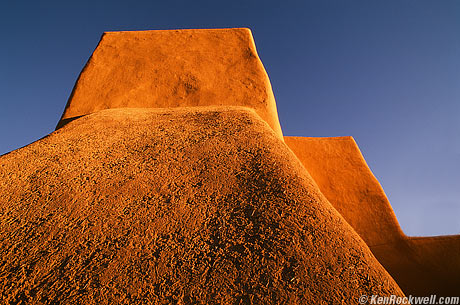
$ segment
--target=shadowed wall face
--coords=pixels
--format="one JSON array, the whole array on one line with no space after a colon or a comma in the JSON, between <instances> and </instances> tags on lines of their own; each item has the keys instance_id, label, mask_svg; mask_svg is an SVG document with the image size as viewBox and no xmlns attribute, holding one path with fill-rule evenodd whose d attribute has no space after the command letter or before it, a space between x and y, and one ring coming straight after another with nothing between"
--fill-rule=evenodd
<instances>
[{"instance_id":1,"label":"shadowed wall face","mask_svg":"<svg viewBox=\"0 0 460 305\"><path fill-rule=\"evenodd\" d=\"M212 30L178 30L105 33L78 80L59 124L58 129L70 119L108 108L164 108L190 106L218 106L225 105L252 107L271 127L281 138L282 135L273 94L268 76L257 54L250 29L214 29Z\"/></svg>"}]
</instances>

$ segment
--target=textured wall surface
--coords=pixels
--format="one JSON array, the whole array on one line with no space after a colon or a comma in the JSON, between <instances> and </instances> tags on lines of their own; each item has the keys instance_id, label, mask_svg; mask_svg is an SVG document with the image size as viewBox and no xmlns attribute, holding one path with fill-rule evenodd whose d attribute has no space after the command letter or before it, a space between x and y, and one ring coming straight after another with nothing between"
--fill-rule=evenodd
<instances>
[{"instance_id":1,"label":"textured wall surface","mask_svg":"<svg viewBox=\"0 0 460 305\"><path fill-rule=\"evenodd\" d=\"M133 303L282 304L354 304L362 294L403 295L398 286L374 257L366 245L320 192L299 161L266 123L252 109L228 107L192 107L173 110L151 109L108 109L77 119L43 139L0 158L0 209L1 213L0 232L0 294L4 302L81 303L129 304Z\"/></svg>"}]
</instances>

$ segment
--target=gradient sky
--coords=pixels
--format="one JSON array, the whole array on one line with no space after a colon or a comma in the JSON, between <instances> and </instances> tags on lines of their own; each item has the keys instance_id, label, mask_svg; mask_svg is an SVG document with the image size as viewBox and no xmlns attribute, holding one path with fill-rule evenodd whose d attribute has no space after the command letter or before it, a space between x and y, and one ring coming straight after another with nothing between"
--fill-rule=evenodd
<instances>
[{"instance_id":1,"label":"gradient sky","mask_svg":"<svg viewBox=\"0 0 460 305\"><path fill-rule=\"evenodd\" d=\"M354 136L370 167L382 185L406 234L411 235L460 234L460 1L388 0L344 1L174 1L18 1L1 1L0 8L0 154L22 147L52 132L62 113L76 79L104 31L191 28L248 27L252 29L258 51L271 80L284 134L300 136Z\"/></svg>"}]
</instances>

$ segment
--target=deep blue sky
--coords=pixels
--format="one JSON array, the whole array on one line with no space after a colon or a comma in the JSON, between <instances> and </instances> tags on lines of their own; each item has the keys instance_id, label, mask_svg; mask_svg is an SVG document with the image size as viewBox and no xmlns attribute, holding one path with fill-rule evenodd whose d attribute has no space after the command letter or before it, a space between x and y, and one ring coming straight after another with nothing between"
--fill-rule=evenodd
<instances>
[{"instance_id":1,"label":"deep blue sky","mask_svg":"<svg viewBox=\"0 0 460 305\"><path fill-rule=\"evenodd\" d=\"M344 1L177 1L2 1L0 5L0 154L19 148L52 132L62 112L77 77L104 31L191 28L248 27L252 29L260 56L270 77L276 98L281 124L285 135L314 136L337 136L352 135L358 143L371 168L386 192L404 231L410 235L459 234L460 228L460 1L388 0Z\"/></svg>"}]
</instances>

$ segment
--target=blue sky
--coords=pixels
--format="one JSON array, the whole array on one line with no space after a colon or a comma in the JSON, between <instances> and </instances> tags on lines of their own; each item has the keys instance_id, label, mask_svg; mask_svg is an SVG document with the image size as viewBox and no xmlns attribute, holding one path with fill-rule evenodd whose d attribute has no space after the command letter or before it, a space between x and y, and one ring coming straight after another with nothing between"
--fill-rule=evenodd
<instances>
[{"instance_id":1,"label":"blue sky","mask_svg":"<svg viewBox=\"0 0 460 305\"><path fill-rule=\"evenodd\" d=\"M173 1L77 1L2 1L0 5L0 154L22 147L52 132L61 115L76 79L104 31L191 28L248 27L252 29L259 54L271 79L284 134L302 136L354 136L368 163L387 194L404 231L410 235L460 234L460 1L408 0L353 1L349 0L289 1Z\"/></svg>"}]
</instances>

